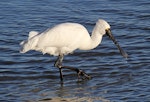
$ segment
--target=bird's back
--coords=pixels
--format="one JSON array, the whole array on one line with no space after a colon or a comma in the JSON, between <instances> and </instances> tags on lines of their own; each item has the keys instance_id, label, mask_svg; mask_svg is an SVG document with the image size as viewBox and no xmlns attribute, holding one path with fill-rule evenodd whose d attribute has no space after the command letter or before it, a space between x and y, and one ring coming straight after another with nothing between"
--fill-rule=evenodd
<instances>
[{"instance_id":1,"label":"bird's back","mask_svg":"<svg viewBox=\"0 0 150 102\"><path fill-rule=\"evenodd\" d=\"M55 27L48 29L42 33L41 32L41 36L39 40L40 44L39 42L38 46L48 46L46 45L53 46L61 46L59 47L63 46L60 44L65 44L65 41L67 44L68 40L69 40L76 35L77 35L79 34L75 34L75 31L79 28L77 28L78 26L73 25L75 24L69 23L65 23L57 25Z\"/></svg>"}]
</instances>

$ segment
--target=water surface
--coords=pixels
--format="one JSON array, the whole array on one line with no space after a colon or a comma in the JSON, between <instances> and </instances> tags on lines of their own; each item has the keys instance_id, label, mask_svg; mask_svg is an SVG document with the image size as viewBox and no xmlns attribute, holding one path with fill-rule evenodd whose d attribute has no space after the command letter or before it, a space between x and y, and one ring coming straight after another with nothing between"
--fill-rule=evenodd
<instances>
[{"instance_id":1,"label":"water surface","mask_svg":"<svg viewBox=\"0 0 150 102\"><path fill-rule=\"evenodd\" d=\"M126 1L112 0L89 0L83 1L77 0L73 1L65 0L64 1L58 0L43 0L39 1L31 0L22 1L16 0L1 0L0 3L0 35L0 54L0 102L24 102L47 101L51 102L52 100L88 102L148 102L150 99L150 63L150 46L149 48L150 40L150 24L149 19L150 15L149 11L150 7L150 0L136 0L136 3L131 0ZM100 46L95 49L88 51L76 51L72 54L65 57L64 62L65 65L74 66L82 69L93 77L90 81L77 82L77 78L76 73L68 70L64 70L64 84L60 85L59 72L53 65L57 57L46 55L48 54L43 55L39 52L31 51L25 54L20 54L19 51L20 48L19 43L23 40L27 39L29 31L34 30L41 32L54 25L64 22L76 22L85 26L88 30L91 33L95 23L100 17L106 20L110 23L112 31L114 35L120 44L129 55L129 58L126 59L122 57L117 49L108 37L104 37Z\"/></svg>"}]
</instances>

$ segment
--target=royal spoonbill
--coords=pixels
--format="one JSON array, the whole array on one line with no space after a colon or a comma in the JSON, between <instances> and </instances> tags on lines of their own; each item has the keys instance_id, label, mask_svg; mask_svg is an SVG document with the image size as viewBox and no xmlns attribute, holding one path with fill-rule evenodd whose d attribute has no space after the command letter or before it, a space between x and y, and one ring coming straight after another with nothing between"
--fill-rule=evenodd
<instances>
[{"instance_id":1,"label":"royal spoonbill","mask_svg":"<svg viewBox=\"0 0 150 102\"><path fill-rule=\"evenodd\" d=\"M114 43L118 48L123 57L125 57L125 59L128 55L119 45L112 34L110 29L110 25L104 20L103 19L99 19L96 23L96 24L92 32L91 37L87 30L83 25L76 23L65 23L59 24L45 31L40 33L36 31L33 31L29 32L29 36L27 40L25 40L20 43L21 47L20 53L24 53L30 50L34 50L42 52L44 54L46 53L51 55L58 56L58 58L55 63L54 66L58 68L60 73L60 80L63 81L63 78L62 69L65 68L76 71L78 75L78 78L82 77L83 78L89 79L90 77L90 76L80 69L67 66L63 66L62 63L64 55L66 55L73 52L73 51L77 49L82 50L90 50L97 47L101 42L102 40L103 35L107 35Z\"/></svg>"}]
</instances>

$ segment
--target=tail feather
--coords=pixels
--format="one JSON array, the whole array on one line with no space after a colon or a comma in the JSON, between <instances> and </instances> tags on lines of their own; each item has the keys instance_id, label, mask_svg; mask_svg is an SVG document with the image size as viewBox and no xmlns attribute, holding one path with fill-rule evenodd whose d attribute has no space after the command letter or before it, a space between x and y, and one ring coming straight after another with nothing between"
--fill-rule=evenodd
<instances>
[{"instance_id":1,"label":"tail feather","mask_svg":"<svg viewBox=\"0 0 150 102\"><path fill-rule=\"evenodd\" d=\"M29 39L37 35L38 34L40 33L36 31L30 31L29 34L28 40Z\"/></svg>"},{"instance_id":2,"label":"tail feather","mask_svg":"<svg viewBox=\"0 0 150 102\"><path fill-rule=\"evenodd\" d=\"M25 41L23 41L21 42L20 43L21 46L24 45Z\"/></svg>"},{"instance_id":3,"label":"tail feather","mask_svg":"<svg viewBox=\"0 0 150 102\"><path fill-rule=\"evenodd\" d=\"M21 46L20 53L24 53L30 50L36 50L36 46L38 42L39 38L39 36L35 36L39 34L40 33L36 31L32 31L28 33L30 34L29 35L28 39L21 42L20 45Z\"/></svg>"}]
</instances>

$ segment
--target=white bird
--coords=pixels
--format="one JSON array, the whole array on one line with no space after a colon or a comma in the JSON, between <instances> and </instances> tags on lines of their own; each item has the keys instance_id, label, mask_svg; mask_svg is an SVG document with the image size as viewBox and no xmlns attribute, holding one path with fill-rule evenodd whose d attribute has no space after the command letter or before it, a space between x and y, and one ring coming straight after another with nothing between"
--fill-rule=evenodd
<instances>
[{"instance_id":1,"label":"white bird","mask_svg":"<svg viewBox=\"0 0 150 102\"><path fill-rule=\"evenodd\" d=\"M102 40L103 35L108 35L113 41L115 45L116 45L123 56L126 57L128 56L126 52L121 48L113 36L110 30L110 26L105 20L101 19L99 19L96 23L96 24L92 32L91 37L87 30L83 25L76 23L65 23L59 24L41 33L34 31L29 32L29 36L27 40L23 41L20 43L21 47L20 53L24 53L30 50L34 50L42 52L44 54L46 53L51 55L58 56L58 58L55 63L54 66L59 68L60 73L60 77L61 81L63 80L62 69L63 68L65 68L73 70L77 72L78 73L78 77L82 76L89 79L90 77L90 76L86 74L86 73L79 69L66 66L63 66L62 63L64 55L66 55L73 52L73 51L77 49L82 50L90 50L97 47L101 42Z\"/></svg>"}]
</instances>

